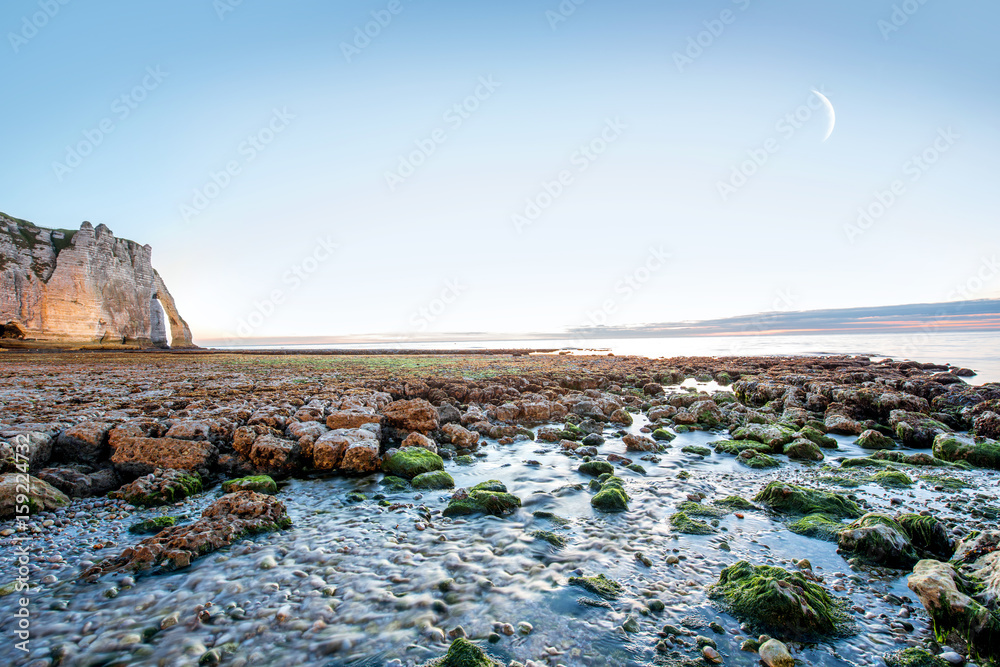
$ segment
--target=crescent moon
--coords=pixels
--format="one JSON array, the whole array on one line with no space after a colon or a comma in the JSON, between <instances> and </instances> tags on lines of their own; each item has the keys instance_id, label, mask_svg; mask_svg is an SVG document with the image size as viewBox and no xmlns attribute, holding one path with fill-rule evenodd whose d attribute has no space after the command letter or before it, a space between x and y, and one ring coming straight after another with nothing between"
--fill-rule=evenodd
<instances>
[{"instance_id":1,"label":"crescent moon","mask_svg":"<svg viewBox=\"0 0 1000 667\"><path fill-rule=\"evenodd\" d=\"M827 109L829 116L829 124L825 135L822 141L826 142L832 134L834 130L836 121L836 115L834 107L828 98L818 91L814 90L812 92L818 97Z\"/></svg>"}]
</instances>

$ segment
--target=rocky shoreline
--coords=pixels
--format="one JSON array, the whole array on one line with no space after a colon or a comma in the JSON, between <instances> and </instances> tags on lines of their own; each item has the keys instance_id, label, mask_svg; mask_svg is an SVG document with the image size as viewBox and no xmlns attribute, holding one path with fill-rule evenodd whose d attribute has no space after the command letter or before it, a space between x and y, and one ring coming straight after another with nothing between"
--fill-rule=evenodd
<instances>
[{"instance_id":1,"label":"rocky shoreline","mask_svg":"<svg viewBox=\"0 0 1000 667\"><path fill-rule=\"evenodd\" d=\"M187 355L146 353L4 354L0 366L0 541L3 572L16 571L15 545L28 544L33 620L29 655L0 647L17 664L297 664L307 660L328 664L747 664L790 665L793 658L825 664L990 664L998 655L1000 384L969 385L969 369L859 357L644 358L546 355L244 355L201 352ZM16 609L15 581L0 581L0 609ZM24 473L31 474L31 502L15 502ZM16 621L9 612L0 621L5 636L13 636ZM26 503L31 519L13 519Z\"/></svg>"}]
</instances>

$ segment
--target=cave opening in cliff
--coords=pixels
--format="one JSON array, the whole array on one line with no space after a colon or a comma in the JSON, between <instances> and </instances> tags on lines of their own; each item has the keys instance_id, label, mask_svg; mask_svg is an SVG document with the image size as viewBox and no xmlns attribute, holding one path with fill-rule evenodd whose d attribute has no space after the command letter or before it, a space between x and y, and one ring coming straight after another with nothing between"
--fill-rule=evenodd
<instances>
[{"instance_id":1,"label":"cave opening in cliff","mask_svg":"<svg viewBox=\"0 0 1000 667\"><path fill-rule=\"evenodd\" d=\"M166 325L168 318L165 310L159 299L157 294L154 293L151 298L150 307L150 339L153 345L160 347L170 347L172 340L172 333L170 328Z\"/></svg>"}]
</instances>

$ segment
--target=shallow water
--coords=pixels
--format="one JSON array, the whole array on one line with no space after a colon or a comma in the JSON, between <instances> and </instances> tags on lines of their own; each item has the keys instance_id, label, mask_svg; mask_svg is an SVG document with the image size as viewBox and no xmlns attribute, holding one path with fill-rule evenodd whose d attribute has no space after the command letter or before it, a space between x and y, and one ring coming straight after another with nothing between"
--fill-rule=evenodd
<instances>
[{"instance_id":1,"label":"shallow water","mask_svg":"<svg viewBox=\"0 0 1000 667\"><path fill-rule=\"evenodd\" d=\"M757 654L739 651L742 640L758 634L713 606L704 589L717 581L721 569L741 559L793 568L792 562L807 557L830 592L849 600L859 627L855 636L812 645L791 644L797 658L818 665L876 665L883 653L917 643L927 636L927 618L906 587L906 571L853 569L831 543L795 535L777 518L756 510L721 518L716 535L676 535L667 520L689 493L706 493L706 501L736 494L751 498L772 478L814 484L817 472L834 458L863 455L851 438L837 436L840 446L822 464L787 462L777 471L750 471L728 455L697 456L680 452L685 444L703 445L724 436L719 433L693 432L681 434L657 460L639 460L647 475L619 469L632 500L627 513L607 515L591 509L587 477L575 471L581 459L561 452L557 443L520 442L505 446L487 440L475 465L445 464L460 488L496 478L522 499L523 507L512 517L441 518L450 491L389 493L393 508L381 507L371 496L382 491L376 475L361 479L333 477L288 481L278 493L294 523L292 529L248 540L195 561L191 567L169 575L129 577L111 574L92 584L73 581L81 562L114 554L141 539L125 531L133 522L167 513L194 518L222 493L216 487L176 507L138 510L110 501L79 500L50 517L58 520L80 511L64 528L49 527L32 539L32 582L52 573L61 581L42 585L32 596L32 659L63 655L62 665L194 665L213 647L223 652L226 665L414 665L444 653L450 640L446 634L460 625L473 640L485 639L498 623L531 623L532 633L505 636L489 649L502 658L556 665L649 665L699 657L693 634L666 656L655 651L664 624L682 625L715 640L726 665L757 665ZM967 501L966 494L940 494L922 480L910 490L886 490L874 485L848 490L869 506L893 512L930 509L940 516L966 522L954 500ZM623 583L626 593L603 608L579 603L599 598L566 584L569 576L602 574ZM975 480L982 505L997 505L997 472L948 472L952 476ZM606 429L600 455L627 454L622 439ZM0 629L10 637L14 596L0 598ZM559 550L529 534L539 528L556 532L568 541ZM29 663L4 641L0 661ZM0 571L12 572L12 552L5 538ZM537 509L567 518L566 526L532 516ZM639 633L626 633L620 627L630 613L639 621ZM913 631L888 626L904 610ZM353 505L345 499L349 491L363 491L370 499ZM178 624L159 631L161 619L179 612ZM666 603L663 613L650 612L646 606L654 597ZM637 432L648 422L639 415L629 431ZM720 636L707 627L715 620L727 630ZM635 559L640 551L654 563L648 568ZM94 551L93 544L111 541L115 545ZM197 613L207 607L210 617L199 621ZM692 475L687 481L676 478L683 469ZM666 564L669 555L680 557L677 565ZM59 553L64 563L45 562Z\"/></svg>"}]
</instances>

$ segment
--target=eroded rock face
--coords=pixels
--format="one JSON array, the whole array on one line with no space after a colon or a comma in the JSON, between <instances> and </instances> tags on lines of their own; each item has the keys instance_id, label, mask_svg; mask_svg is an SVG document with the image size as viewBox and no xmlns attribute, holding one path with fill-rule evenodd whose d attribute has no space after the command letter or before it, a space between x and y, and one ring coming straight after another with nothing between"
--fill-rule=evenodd
<instances>
[{"instance_id":1,"label":"eroded rock face","mask_svg":"<svg viewBox=\"0 0 1000 667\"><path fill-rule=\"evenodd\" d=\"M223 496L204 511L201 518L193 524L170 527L132 547L126 549L117 557L106 560L83 572L84 577L92 577L114 571L142 571L154 568L166 571L187 567L195 558L230 545L245 536L285 528L291 525L284 504L272 496L252 491L243 490Z\"/></svg>"},{"instance_id":2,"label":"eroded rock face","mask_svg":"<svg viewBox=\"0 0 1000 667\"><path fill-rule=\"evenodd\" d=\"M5 519L20 514L20 508L26 508L30 514L56 509L69 503L69 498L60 491L47 483L37 478L16 473L0 474L0 519ZM21 503L17 502L19 494L25 496L27 502Z\"/></svg>"},{"instance_id":3,"label":"eroded rock face","mask_svg":"<svg viewBox=\"0 0 1000 667\"><path fill-rule=\"evenodd\" d=\"M150 474L159 469L172 469L197 472L207 476L218 457L218 450L212 443L205 441L195 441L165 438L127 437L121 439L111 458L111 462L120 473L134 476Z\"/></svg>"},{"instance_id":4,"label":"eroded rock face","mask_svg":"<svg viewBox=\"0 0 1000 667\"><path fill-rule=\"evenodd\" d=\"M439 415L434 406L424 399L413 399L396 401L384 407L383 414L389 425L403 431L416 431L426 434L439 428Z\"/></svg>"},{"instance_id":5,"label":"eroded rock face","mask_svg":"<svg viewBox=\"0 0 1000 667\"><path fill-rule=\"evenodd\" d=\"M79 231L47 229L0 214L0 321L16 323L22 333L3 342L20 346L56 346L149 347L166 345L166 327L169 323L173 347L192 347L191 334L161 278L151 266L151 247L115 237L105 225L95 227L85 221Z\"/></svg>"}]
</instances>

